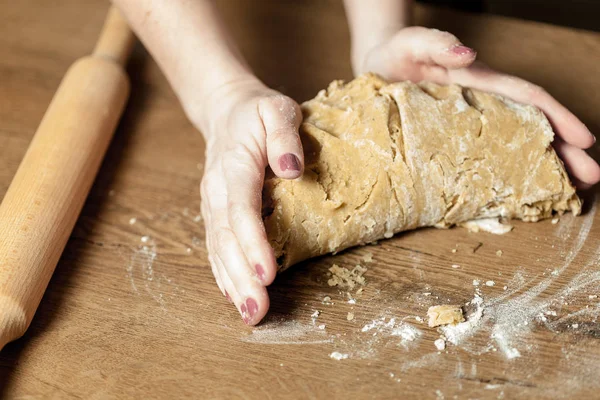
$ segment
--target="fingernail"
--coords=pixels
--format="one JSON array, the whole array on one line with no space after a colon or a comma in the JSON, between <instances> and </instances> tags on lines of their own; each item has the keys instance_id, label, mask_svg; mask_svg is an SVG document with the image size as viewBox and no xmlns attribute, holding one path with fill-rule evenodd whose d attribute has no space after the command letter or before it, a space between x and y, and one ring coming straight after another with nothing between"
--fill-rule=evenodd
<instances>
[{"instance_id":1,"label":"fingernail","mask_svg":"<svg viewBox=\"0 0 600 400\"><path fill-rule=\"evenodd\" d=\"M232 303L232 300L230 296L226 290L225 292L225 296L227 300L231 303Z\"/></svg>"},{"instance_id":2,"label":"fingernail","mask_svg":"<svg viewBox=\"0 0 600 400\"><path fill-rule=\"evenodd\" d=\"M249 319L252 319L254 317L258 310L258 305L256 301L252 298L249 298L246 300L247 312L249 316Z\"/></svg>"},{"instance_id":3,"label":"fingernail","mask_svg":"<svg viewBox=\"0 0 600 400\"><path fill-rule=\"evenodd\" d=\"M300 163L298 159L294 154L288 153L286 154L285 154L279 158L279 165L281 170L284 171L290 170L295 171L300 171Z\"/></svg>"},{"instance_id":4,"label":"fingernail","mask_svg":"<svg viewBox=\"0 0 600 400\"><path fill-rule=\"evenodd\" d=\"M460 56L473 54L476 52L473 49L463 45L456 45L450 49L451 52L455 54Z\"/></svg>"},{"instance_id":5,"label":"fingernail","mask_svg":"<svg viewBox=\"0 0 600 400\"><path fill-rule=\"evenodd\" d=\"M263 265L257 264L255 266L256 273L257 271L258 278L262 281L264 280L265 276L265 272L262 266Z\"/></svg>"}]
</instances>

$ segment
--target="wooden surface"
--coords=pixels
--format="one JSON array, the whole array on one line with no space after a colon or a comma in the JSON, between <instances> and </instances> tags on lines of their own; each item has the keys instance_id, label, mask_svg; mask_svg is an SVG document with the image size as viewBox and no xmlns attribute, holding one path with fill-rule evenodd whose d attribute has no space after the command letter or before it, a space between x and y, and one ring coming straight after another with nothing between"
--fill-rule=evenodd
<instances>
[{"instance_id":1,"label":"wooden surface","mask_svg":"<svg viewBox=\"0 0 600 400\"><path fill-rule=\"evenodd\" d=\"M272 310L265 324L248 329L217 289L206 261L202 221L195 219L199 212L198 190L204 149L200 134L189 124L158 69L142 49L137 48L129 68L133 84L130 103L79 220L27 335L0 352L0 388L5 398L334 398L597 398L600 387L600 327L596 319L600 313L600 222L593 193L586 194L586 214L580 217L564 216L559 223L517 224L513 232L504 236L469 233L462 229L416 231L370 246L304 263L281 275L271 288ZM78 57L91 51L109 4L99 0L51 2L1 0L0 13L0 197L5 191L66 68ZM350 78L348 32L339 1L265 1L223 0L224 12L252 66L267 83L302 101L312 96L334 78ZM543 85L574 111L596 132L600 132L600 81L600 35L493 17L471 16L420 7L418 22L456 33L492 65ZM483 318L463 341L439 353L432 342L441 335L414 317L424 317L429 305L471 302L477 289L472 280L482 281L478 288L484 301ZM368 268L362 294L351 293L357 304L348 304L346 292L326 284L331 263L351 268L359 262ZM329 357L334 351L349 357L338 361ZM419 330L411 342L406 327ZM361 260L372 252L372 263ZM327 295L334 304L322 304Z\"/></svg>"}]
</instances>

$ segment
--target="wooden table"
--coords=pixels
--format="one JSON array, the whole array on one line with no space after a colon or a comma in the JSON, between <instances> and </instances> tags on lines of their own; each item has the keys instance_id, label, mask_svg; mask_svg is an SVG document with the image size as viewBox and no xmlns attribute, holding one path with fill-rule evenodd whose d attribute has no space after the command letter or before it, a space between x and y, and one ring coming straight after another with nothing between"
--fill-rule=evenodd
<instances>
[{"instance_id":1,"label":"wooden table","mask_svg":"<svg viewBox=\"0 0 600 400\"><path fill-rule=\"evenodd\" d=\"M307 262L280 276L270 289L273 309L264 324L254 329L243 325L237 313L218 291L207 263L198 194L204 148L200 134L190 125L156 65L140 46L128 68L134 84L130 103L85 207L28 333L20 340L7 346L0 355L0 393L9 398L340 398L598 398L600 387L600 296L600 221L593 192L585 195L588 207L583 217L564 216L559 223L517 224L513 232L503 236L469 233L464 229L416 231L370 246ZM59 82L70 62L92 49L108 5L100 0L66 0L59 3L26 0L0 3L0 193L2 197ZM268 1L222 0L223 10L252 66L267 83L302 101L312 96L334 78L350 78L348 34L340 1ZM479 51L480 58L494 66L539 83L576 112L596 133L600 132L600 35L496 17L467 15L431 8L418 8L418 23L452 31ZM479 323L440 353L433 344L441 334L421 321L430 305L473 301L476 290L483 298L483 315ZM367 267L365 287L349 304L346 291L326 284L331 263L350 268L359 263Z\"/></svg>"}]
</instances>

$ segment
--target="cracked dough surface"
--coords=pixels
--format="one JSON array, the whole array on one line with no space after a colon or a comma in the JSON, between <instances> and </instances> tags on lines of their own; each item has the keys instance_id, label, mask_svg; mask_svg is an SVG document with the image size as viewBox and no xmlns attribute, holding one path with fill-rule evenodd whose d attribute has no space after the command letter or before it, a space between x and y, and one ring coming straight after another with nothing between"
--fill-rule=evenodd
<instances>
[{"instance_id":1,"label":"cracked dough surface","mask_svg":"<svg viewBox=\"0 0 600 400\"><path fill-rule=\"evenodd\" d=\"M347 83L336 81L302 106L304 118L300 131L305 154L305 171L302 177L294 181L280 179L269 173L266 178L263 194L263 215L268 237L282 270L305 259L390 237L401 231L429 226L444 228L472 220L497 217L535 221L568 211L580 214L581 204L561 162L551 146L554 134L544 114L533 106L519 104L499 96L456 86L441 86L431 83L398 82L390 84L373 74L365 74Z\"/></svg>"}]
</instances>

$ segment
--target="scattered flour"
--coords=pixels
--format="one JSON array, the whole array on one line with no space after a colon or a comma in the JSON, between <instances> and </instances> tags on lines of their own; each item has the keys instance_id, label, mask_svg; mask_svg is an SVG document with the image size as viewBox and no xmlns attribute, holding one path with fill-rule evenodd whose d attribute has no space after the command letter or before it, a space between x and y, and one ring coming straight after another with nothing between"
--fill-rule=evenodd
<instances>
[{"instance_id":1,"label":"scattered flour","mask_svg":"<svg viewBox=\"0 0 600 400\"><path fill-rule=\"evenodd\" d=\"M347 359L349 358L349 354L340 353L340 352L335 351L330 354L330 358L340 361L339 360Z\"/></svg>"},{"instance_id":2,"label":"scattered flour","mask_svg":"<svg viewBox=\"0 0 600 400\"><path fill-rule=\"evenodd\" d=\"M372 332L372 336L401 337L400 345L407 347L411 341L412 343L422 335L422 331L408 323L404 321L398 321L393 317L386 321L387 317L381 317L370 322L362 327L361 332Z\"/></svg>"},{"instance_id":3,"label":"scattered flour","mask_svg":"<svg viewBox=\"0 0 600 400\"><path fill-rule=\"evenodd\" d=\"M242 338L242 341L248 343L266 344L289 345L316 344L332 343L333 339L328 336L323 325L323 330L314 326L302 324L296 321L280 321L278 322L268 322L260 327L253 330L252 333Z\"/></svg>"}]
</instances>

